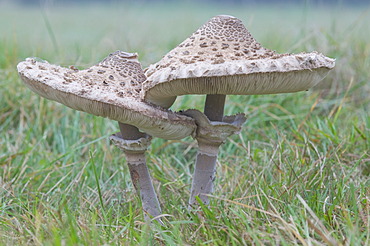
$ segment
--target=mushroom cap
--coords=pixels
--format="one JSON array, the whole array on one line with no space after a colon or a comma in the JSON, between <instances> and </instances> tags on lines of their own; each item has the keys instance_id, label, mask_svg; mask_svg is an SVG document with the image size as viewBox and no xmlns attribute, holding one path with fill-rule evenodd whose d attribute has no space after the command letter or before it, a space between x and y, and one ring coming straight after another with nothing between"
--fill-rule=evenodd
<instances>
[{"instance_id":1,"label":"mushroom cap","mask_svg":"<svg viewBox=\"0 0 370 246\"><path fill-rule=\"evenodd\" d=\"M95 115L109 118L124 123L136 126L143 131L153 136L168 139L180 139L190 135L195 131L196 126L193 119L156 106L151 105L144 102L140 99L140 92L142 87L142 83L146 78L137 59L137 54L118 51L111 54L100 63L89 68L80 71L72 66L70 68L66 68L29 58L18 64L17 68L21 78L30 89L41 96L51 100L56 101L76 110L83 111Z\"/></svg>"},{"instance_id":2,"label":"mushroom cap","mask_svg":"<svg viewBox=\"0 0 370 246\"><path fill-rule=\"evenodd\" d=\"M325 77L329 70L333 68L336 61L316 52L293 54L279 54L263 47L255 40L240 20L231 16L221 15L212 18L178 46L165 55L160 61L148 67L145 72L147 80L143 85L142 98L162 107L170 107L177 96L189 94L229 94L238 95L269 94L295 92L309 89Z\"/></svg>"}]
</instances>

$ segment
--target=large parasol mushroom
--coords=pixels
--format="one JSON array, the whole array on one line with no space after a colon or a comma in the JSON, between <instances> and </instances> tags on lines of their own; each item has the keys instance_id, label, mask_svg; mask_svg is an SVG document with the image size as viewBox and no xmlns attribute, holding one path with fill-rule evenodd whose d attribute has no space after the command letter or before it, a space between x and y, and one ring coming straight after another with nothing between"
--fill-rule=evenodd
<instances>
[{"instance_id":1,"label":"large parasol mushroom","mask_svg":"<svg viewBox=\"0 0 370 246\"><path fill-rule=\"evenodd\" d=\"M196 138L199 146L191 191L190 205L194 204L196 195L207 205L209 201L207 194L212 193L215 174L215 166L219 146L232 134L239 131L245 119L242 114L232 117L224 117L223 114L226 95L247 95L285 93L307 90L322 80L335 65L335 61L317 52L293 54L279 54L263 47L255 40L240 20L232 16L220 15L211 19L175 48L165 55L163 59L149 67L146 71L147 80L144 84L143 98L151 103L168 108L173 104L177 96L191 94L207 94L204 110L205 117L199 111L189 110L183 113L193 117L198 125Z\"/></svg>"}]
</instances>

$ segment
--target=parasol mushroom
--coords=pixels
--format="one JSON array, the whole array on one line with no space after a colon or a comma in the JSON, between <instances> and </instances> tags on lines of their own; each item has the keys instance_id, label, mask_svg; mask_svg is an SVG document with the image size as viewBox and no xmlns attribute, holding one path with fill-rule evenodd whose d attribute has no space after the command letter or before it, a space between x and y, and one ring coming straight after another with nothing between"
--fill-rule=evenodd
<instances>
[{"instance_id":1,"label":"parasol mushroom","mask_svg":"<svg viewBox=\"0 0 370 246\"><path fill-rule=\"evenodd\" d=\"M146 78L137 59L137 54L118 51L111 54L100 63L82 71L73 68L66 68L29 58L18 64L18 71L21 78L30 89L41 96L61 103L71 108L95 115L109 118L119 122L120 133L111 136L111 140L125 153L134 186L140 196L146 220L150 215L155 217L161 214L161 209L148 172L145 157L145 153L151 141L150 135L167 139L180 139L192 134L196 127L194 120L189 117L182 115L142 102L139 95L142 88L142 83Z\"/></svg>"},{"instance_id":2,"label":"parasol mushroom","mask_svg":"<svg viewBox=\"0 0 370 246\"><path fill-rule=\"evenodd\" d=\"M231 117L224 117L223 114L226 95L248 95L286 93L307 90L317 84L335 66L335 60L316 52L293 54L279 54L263 47L255 40L240 20L232 16L222 15L212 18L178 46L165 55L159 62L150 66L146 71L147 80L143 85L143 98L152 103L167 108L173 104L177 96L191 94L207 94L204 110L205 117L201 113L194 110L188 110L183 113L193 117L198 125L196 137L199 146L189 204L193 205L196 201L194 197L199 196L203 203L208 204L209 200L207 194L212 193L216 159L219 147L231 134L238 132L246 118L241 114Z\"/></svg>"}]
</instances>

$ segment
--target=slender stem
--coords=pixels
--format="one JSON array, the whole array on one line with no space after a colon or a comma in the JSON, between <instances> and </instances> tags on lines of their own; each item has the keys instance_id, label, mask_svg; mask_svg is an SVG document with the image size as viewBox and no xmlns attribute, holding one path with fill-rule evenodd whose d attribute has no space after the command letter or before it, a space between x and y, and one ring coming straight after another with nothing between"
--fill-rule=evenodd
<instances>
[{"instance_id":1,"label":"slender stem","mask_svg":"<svg viewBox=\"0 0 370 246\"><path fill-rule=\"evenodd\" d=\"M128 140L136 140L145 136L145 134L141 132L140 132L138 128L132 125L126 124L119 122L118 121L119 125L120 131L123 139Z\"/></svg>"},{"instance_id":2,"label":"slender stem","mask_svg":"<svg viewBox=\"0 0 370 246\"><path fill-rule=\"evenodd\" d=\"M195 169L193 179L191 191L191 195L189 201L190 206L196 203L196 196L198 196L203 203L207 205L209 204L209 199L207 195L213 193L213 182L215 178L216 169L217 155L209 156L209 155L198 152L197 157Z\"/></svg>"},{"instance_id":3,"label":"slender stem","mask_svg":"<svg viewBox=\"0 0 370 246\"><path fill-rule=\"evenodd\" d=\"M130 171L130 175L134 186L141 200L144 213L145 220L149 220L151 216L155 217L161 214L161 210L157 196L155 192L147 166L145 160L145 153L132 153L126 152L126 157L128 161L128 166Z\"/></svg>"},{"instance_id":4,"label":"slender stem","mask_svg":"<svg viewBox=\"0 0 370 246\"><path fill-rule=\"evenodd\" d=\"M161 210L159 202L151 180L151 178L146 163L145 150L139 151L124 150L128 164L132 181L137 193L141 199L144 212L145 219L147 220L151 219L149 215L155 217L161 214ZM140 132L136 127L131 125L125 124L119 122L120 131L123 139L128 140L137 140L145 136L145 134Z\"/></svg>"},{"instance_id":5,"label":"slender stem","mask_svg":"<svg viewBox=\"0 0 370 246\"><path fill-rule=\"evenodd\" d=\"M222 121L223 117L226 95L207 95L206 98L204 109L204 113L208 118L211 121Z\"/></svg>"},{"instance_id":6,"label":"slender stem","mask_svg":"<svg viewBox=\"0 0 370 246\"><path fill-rule=\"evenodd\" d=\"M189 207L191 208L193 204L196 204L196 196L198 196L204 204L209 204L209 199L207 195L213 193L213 182L215 178L218 149L221 143L220 144L210 143L203 139L201 142L197 137L198 145L198 150L194 172L193 177L190 199L189 200ZM204 109L204 113L210 121L222 121L223 117L224 107L226 95L207 95ZM210 147L213 151L208 151Z\"/></svg>"}]
</instances>

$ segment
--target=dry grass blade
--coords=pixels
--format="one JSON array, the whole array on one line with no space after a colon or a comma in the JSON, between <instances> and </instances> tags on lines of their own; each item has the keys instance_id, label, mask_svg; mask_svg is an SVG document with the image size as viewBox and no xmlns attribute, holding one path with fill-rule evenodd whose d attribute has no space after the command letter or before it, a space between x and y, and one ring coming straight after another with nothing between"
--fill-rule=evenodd
<instances>
[{"instance_id":1,"label":"dry grass blade","mask_svg":"<svg viewBox=\"0 0 370 246\"><path fill-rule=\"evenodd\" d=\"M329 245L335 246L338 245L342 245L330 236L330 233L320 220L308 205L302 197L298 194L296 196L303 205L304 207L313 218L315 223L314 223L308 218L306 218L307 221L309 225L315 232L319 234L324 241ZM316 224L317 226L314 225Z\"/></svg>"},{"instance_id":2,"label":"dry grass blade","mask_svg":"<svg viewBox=\"0 0 370 246\"><path fill-rule=\"evenodd\" d=\"M251 206L238 202L231 200L214 196L212 195L208 195L208 196L218 200L226 201L226 202L241 206L245 208L247 208L258 212L265 213L263 214L269 215L275 218L281 219L282 218L278 215L268 211Z\"/></svg>"}]
</instances>

